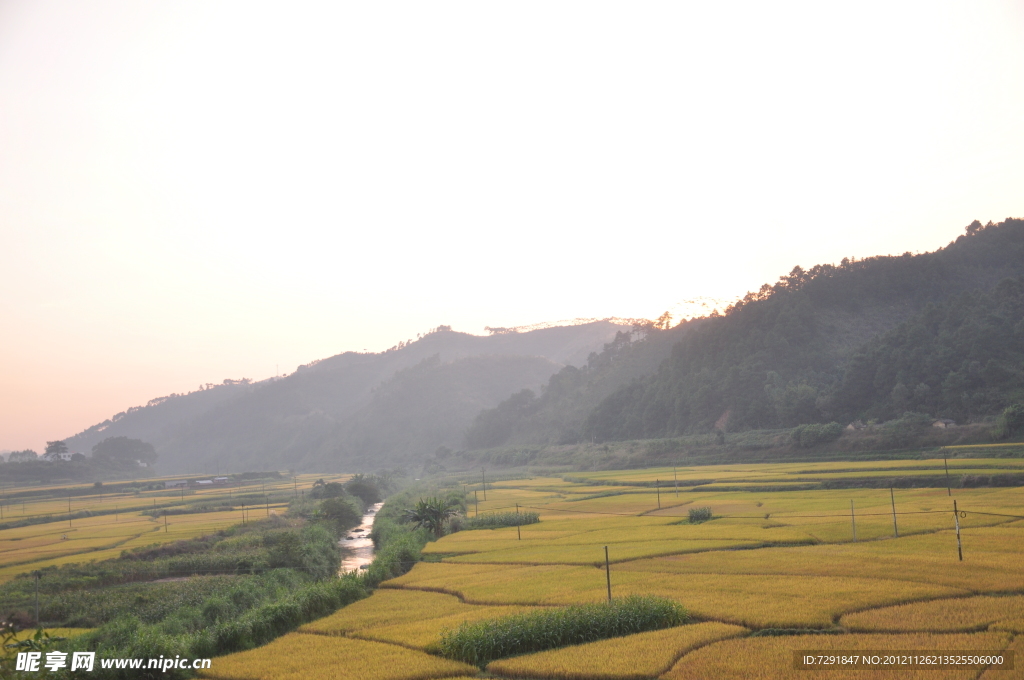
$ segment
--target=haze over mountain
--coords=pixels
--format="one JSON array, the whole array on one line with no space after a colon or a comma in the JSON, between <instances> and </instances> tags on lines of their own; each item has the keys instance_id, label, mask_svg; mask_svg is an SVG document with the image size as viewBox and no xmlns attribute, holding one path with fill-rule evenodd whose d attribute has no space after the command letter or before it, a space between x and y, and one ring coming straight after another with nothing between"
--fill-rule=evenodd
<instances>
[{"instance_id":1,"label":"haze over mountain","mask_svg":"<svg viewBox=\"0 0 1024 680\"><path fill-rule=\"evenodd\" d=\"M66 440L71 449L86 452L106 437L127 436L153 443L160 455L159 471L172 473L186 471L209 472L261 468L336 470L368 469L412 463L441 446L461 447L464 430L481 409L493 406L509 394L529 387L537 388L562 366L582 363L620 330L622 324L607 320L522 332L500 332L484 337L458 333L443 325L418 339L379 353L347 352L300 367L293 375L252 384L241 379L187 394L154 399L146 406L133 408Z\"/></svg>"},{"instance_id":2,"label":"haze over mountain","mask_svg":"<svg viewBox=\"0 0 1024 680\"><path fill-rule=\"evenodd\" d=\"M414 469L438 451L664 437L717 431L730 432L857 419L890 419L909 411L964 421L992 416L1014 401L1024 401L1024 220L1009 219L999 224L970 224L965 235L935 252L876 257L796 269L719 313L671 325L667 316L655 321L600 321L532 330L496 329L488 338L454 332L444 326L381 353L344 353L301 367L292 375L255 384L240 381L154 400L69 438L71 449L84 451L108 436L127 436L153 443L160 455L160 472L212 472L244 469L369 470L399 466Z\"/></svg>"}]
</instances>

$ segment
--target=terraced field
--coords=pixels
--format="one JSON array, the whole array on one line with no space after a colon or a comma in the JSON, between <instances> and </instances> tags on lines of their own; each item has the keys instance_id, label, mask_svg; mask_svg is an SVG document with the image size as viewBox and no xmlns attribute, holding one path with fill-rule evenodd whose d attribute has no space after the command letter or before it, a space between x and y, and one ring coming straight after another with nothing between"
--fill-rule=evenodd
<instances>
[{"instance_id":1,"label":"terraced field","mask_svg":"<svg viewBox=\"0 0 1024 680\"><path fill-rule=\"evenodd\" d=\"M292 495L306 493L321 475L301 475L273 482L195 490L167 489L125 492L101 491L90 486L5 488L0 499L3 517L0 521L0 583L20 574L46 567L116 558L124 550L203 536L245 521L283 512ZM326 476L327 481L345 480L347 476ZM150 479L145 484L162 484L162 479Z\"/></svg>"},{"instance_id":2,"label":"terraced field","mask_svg":"<svg viewBox=\"0 0 1024 680\"><path fill-rule=\"evenodd\" d=\"M424 560L406 574L386 582L373 595L268 646L217 660L206 677L233 680L279 677L365 677L392 679L472 676L572 680L739 678L1021 678L1024 671L973 668L804 671L793 667L793 651L943 650L947 652L1024 650L1024 488L960 488L960 476L1014 474L1024 471L1022 459L950 458L951 487L879 488L871 480L946 475L943 460L744 465L609 471L488 483L485 501L480 481L468 482L469 514L521 510L540 513L541 522L520 527L458 532L427 545ZM682 626L493 661L484 668L443 666L436 650L442 632L462 624L540 608L606 600L609 577L613 598L634 594L662 595L682 603L692 618ZM711 507L713 520L690 525L690 508ZM279 660L286 649L307 650L308 659ZM956 521L960 524L963 561L959 560ZM328 660L337 664L343 670L319 671ZM830 479L852 488L826 488ZM962 514L954 519L953 499Z\"/></svg>"}]
</instances>

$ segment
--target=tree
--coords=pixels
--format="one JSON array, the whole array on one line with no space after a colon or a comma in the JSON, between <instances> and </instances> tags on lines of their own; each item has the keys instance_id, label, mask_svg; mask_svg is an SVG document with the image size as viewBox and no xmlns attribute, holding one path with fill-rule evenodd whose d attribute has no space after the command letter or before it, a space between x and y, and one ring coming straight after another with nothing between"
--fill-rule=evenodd
<instances>
[{"instance_id":1,"label":"tree","mask_svg":"<svg viewBox=\"0 0 1024 680\"><path fill-rule=\"evenodd\" d=\"M322 502L319 507L317 513L318 517L328 520L336 522L343 530L360 524L362 517L358 509L354 507L354 504L348 500L340 498L330 498Z\"/></svg>"},{"instance_id":2,"label":"tree","mask_svg":"<svg viewBox=\"0 0 1024 680\"><path fill-rule=\"evenodd\" d=\"M38 455L35 451L26 449L27 450L12 452L8 458L8 462L12 463L19 462L29 462L38 460Z\"/></svg>"},{"instance_id":3,"label":"tree","mask_svg":"<svg viewBox=\"0 0 1024 680\"><path fill-rule=\"evenodd\" d=\"M133 439L123 436L106 438L92 447L93 458L100 460L108 460L122 462L140 462L150 464L156 461L158 456L153 446L141 440Z\"/></svg>"},{"instance_id":4,"label":"tree","mask_svg":"<svg viewBox=\"0 0 1024 680\"><path fill-rule=\"evenodd\" d=\"M432 497L425 499L420 499L414 508L406 512L406 519L413 522L417 528L425 528L432 532L438 539L443 535L448 520L459 514L459 502L454 499L445 499Z\"/></svg>"},{"instance_id":5,"label":"tree","mask_svg":"<svg viewBox=\"0 0 1024 680\"><path fill-rule=\"evenodd\" d=\"M1024 432L1024 404L1012 404L1003 411L998 421L996 431L993 433L999 438L1006 438L1014 436L1017 432ZM14 454L11 454L13 460Z\"/></svg>"},{"instance_id":6,"label":"tree","mask_svg":"<svg viewBox=\"0 0 1024 680\"><path fill-rule=\"evenodd\" d=\"M325 483L323 479L318 479L314 484L310 494L311 498L318 499L327 499L341 497L344 493L344 488L342 484L335 482Z\"/></svg>"},{"instance_id":7,"label":"tree","mask_svg":"<svg viewBox=\"0 0 1024 680\"><path fill-rule=\"evenodd\" d=\"M44 454L59 454L68 452L68 448L65 442L61 440L55 441L48 441L46 447Z\"/></svg>"},{"instance_id":8,"label":"tree","mask_svg":"<svg viewBox=\"0 0 1024 680\"><path fill-rule=\"evenodd\" d=\"M352 495L357 497L362 501L364 508L382 501L380 490L373 480L361 474L357 474L345 484L345 490Z\"/></svg>"}]
</instances>

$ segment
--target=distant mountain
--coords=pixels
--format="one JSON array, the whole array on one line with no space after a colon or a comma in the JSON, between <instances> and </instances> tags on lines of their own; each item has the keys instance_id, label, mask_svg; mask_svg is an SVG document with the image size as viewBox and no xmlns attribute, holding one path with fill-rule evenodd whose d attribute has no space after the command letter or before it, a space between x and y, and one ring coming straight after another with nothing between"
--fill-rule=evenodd
<instances>
[{"instance_id":1,"label":"distant mountain","mask_svg":"<svg viewBox=\"0 0 1024 680\"><path fill-rule=\"evenodd\" d=\"M252 384L247 381L232 381L195 392L155 399L145 406L131 409L65 440L71 449L87 452L106 437L127 436L153 443L159 455L158 468L161 473L235 471L245 469L374 470L384 467L413 464L440 447L461 447L464 430L481 409L494 406L505 396L525 388L537 389L554 373L565 366L583 362L624 327L611 320L477 337L442 326L418 339L379 353L343 353L299 368L293 375Z\"/></svg>"}]
</instances>

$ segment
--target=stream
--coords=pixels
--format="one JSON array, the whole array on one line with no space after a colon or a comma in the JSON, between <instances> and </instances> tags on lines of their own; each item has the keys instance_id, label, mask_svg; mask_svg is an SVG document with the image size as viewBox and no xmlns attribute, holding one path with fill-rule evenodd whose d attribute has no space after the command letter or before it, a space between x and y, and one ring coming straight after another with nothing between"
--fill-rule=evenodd
<instances>
[{"instance_id":1,"label":"stream","mask_svg":"<svg viewBox=\"0 0 1024 680\"><path fill-rule=\"evenodd\" d=\"M373 504L363 517L360 525L349 530L343 538L338 541L342 551L342 560L339 573L365 568L371 563L374 557L374 547L370 534L377 511L382 507L383 503Z\"/></svg>"}]
</instances>

